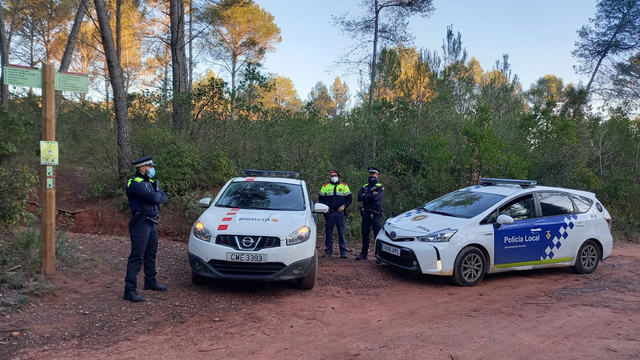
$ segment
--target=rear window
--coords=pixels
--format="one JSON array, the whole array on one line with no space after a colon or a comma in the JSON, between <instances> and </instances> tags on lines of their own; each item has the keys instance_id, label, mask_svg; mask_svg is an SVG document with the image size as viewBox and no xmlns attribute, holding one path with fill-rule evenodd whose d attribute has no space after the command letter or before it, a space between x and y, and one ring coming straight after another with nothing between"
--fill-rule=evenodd
<instances>
[{"instance_id":1,"label":"rear window","mask_svg":"<svg viewBox=\"0 0 640 360\"><path fill-rule=\"evenodd\" d=\"M541 208L542 212L542 216L553 216L569 214L573 214L574 212L573 204L567 195L563 193L553 192L540 192L538 194Z\"/></svg>"},{"instance_id":2,"label":"rear window","mask_svg":"<svg viewBox=\"0 0 640 360\"><path fill-rule=\"evenodd\" d=\"M505 196L502 195L468 191L455 191L430 202L425 205L423 209L429 212L456 217L467 218L471 218L483 212L504 198Z\"/></svg>"},{"instance_id":3,"label":"rear window","mask_svg":"<svg viewBox=\"0 0 640 360\"><path fill-rule=\"evenodd\" d=\"M584 213L588 211L593 204L593 200L583 196L572 194L571 195L572 200L573 199L574 203L578 209L579 214L580 213Z\"/></svg>"},{"instance_id":4,"label":"rear window","mask_svg":"<svg viewBox=\"0 0 640 360\"><path fill-rule=\"evenodd\" d=\"M292 184L271 182L247 181L239 181L230 184L215 206L224 207L246 209L283 210L299 211L305 209L305 205L303 191L301 186Z\"/></svg>"}]
</instances>

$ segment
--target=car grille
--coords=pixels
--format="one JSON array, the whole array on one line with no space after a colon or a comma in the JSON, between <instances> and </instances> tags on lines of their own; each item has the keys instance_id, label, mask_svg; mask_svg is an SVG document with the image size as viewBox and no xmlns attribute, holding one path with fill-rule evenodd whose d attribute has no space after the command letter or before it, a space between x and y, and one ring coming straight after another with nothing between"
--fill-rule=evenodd
<instances>
[{"instance_id":1,"label":"car grille","mask_svg":"<svg viewBox=\"0 0 640 360\"><path fill-rule=\"evenodd\" d=\"M251 236L239 235L218 235L216 238L215 243L219 245L227 246L237 250L241 250L256 251L265 248L281 247L280 238L276 237ZM249 246L245 246L242 240L246 238L251 238L254 243Z\"/></svg>"},{"instance_id":2,"label":"car grille","mask_svg":"<svg viewBox=\"0 0 640 360\"><path fill-rule=\"evenodd\" d=\"M416 239L412 237L406 238L397 238L393 239L390 234L385 229L385 235L392 241L396 242L413 241Z\"/></svg>"},{"instance_id":3,"label":"car grille","mask_svg":"<svg viewBox=\"0 0 640 360\"><path fill-rule=\"evenodd\" d=\"M389 263L409 270L416 271L420 269L419 264L415 255L413 251L409 249L401 249L401 253L399 257L395 255L385 252L381 250L381 241L376 241L376 245L375 252L376 256Z\"/></svg>"},{"instance_id":4,"label":"car grille","mask_svg":"<svg viewBox=\"0 0 640 360\"><path fill-rule=\"evenodd\" d=\"M209 264L217 271L224 274L244 276L253 275L272 275L280 271L287 266L282 263L252 263L230 262L219 260L210 260Z\"/></svg>"}]
</instances>

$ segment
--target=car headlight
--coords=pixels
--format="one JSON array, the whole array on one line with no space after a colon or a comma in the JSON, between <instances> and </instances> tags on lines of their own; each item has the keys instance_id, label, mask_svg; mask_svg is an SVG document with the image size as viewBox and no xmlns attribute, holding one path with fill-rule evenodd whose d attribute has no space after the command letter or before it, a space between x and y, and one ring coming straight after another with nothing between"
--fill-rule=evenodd
<instances>
[{"instance_id":1,"label":"car headlight","mask_svg":"<svg viewBox=\"0 0 640 360\"><path fill-rule=\"evenodd\" d=\"M192 234L198 239L205 241L210 242L211 238L211 232L206 228L202 222L198 221L197 221L194 225L192 229Z\"/></svg>"},{"instance_id":2,"label":"car headlight","mask_svg":"<svg viewBox=\"0 0 640 360\"><path fill-rule=\"evenodd\" d=\"M310 229L308 226L304 226L293 232L286 237L286 244L288 245L292 245L302 243L310 239Z\"/></svg>"},{"instance_id":3,"label":"car headlight","mask_svg":"<svg viewBox=\"0 0 640 360\"><path fill-rule=\"evenodd\" d=\"M455 229L452 229L448 228L448 229L441 230L427 235L418 237L419 242L420 241L427 242L445 242L449 241L452 236L459 230Z\"/></svg>"}]
</instances>

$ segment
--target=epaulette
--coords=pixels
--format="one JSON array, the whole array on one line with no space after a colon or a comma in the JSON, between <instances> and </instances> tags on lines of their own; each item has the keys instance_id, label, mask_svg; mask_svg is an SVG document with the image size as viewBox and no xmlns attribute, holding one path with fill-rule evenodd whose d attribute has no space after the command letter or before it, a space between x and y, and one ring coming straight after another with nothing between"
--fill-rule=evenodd
<instances>
[{"instance_id":1,"label":"epaulette","mask_svg":"<svg viewBox=\"0 0 640 360\"><path fill-rule=\"evenodd\" d=\"M347 186L347 184L343 182L339 183L342 185Z\"/></svg>"},{"instance_id":2,"label":"epaulette","mask_svg":"<svg viewBox=\"0 0 640 360\"><path fill-rule=\"evenodd\" d=\"M322 185L325 186L329 185L329 183L325 183L325 184Z\"/></svg>"}]
</instances>

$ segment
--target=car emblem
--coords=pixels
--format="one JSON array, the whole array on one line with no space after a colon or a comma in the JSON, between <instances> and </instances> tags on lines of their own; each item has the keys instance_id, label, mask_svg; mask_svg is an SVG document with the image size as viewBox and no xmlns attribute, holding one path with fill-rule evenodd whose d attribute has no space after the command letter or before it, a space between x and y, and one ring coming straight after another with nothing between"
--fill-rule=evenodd
<instances>
[{"instance_id":1,"label":"car emblem","mask_svg":"<svg viewBox=\"0 0 640 360\"><path fill-rule=\"evenodd\" d=\"M393 230L390 234L391 239L395 239L396 237L396 232L394 231Z\"/></svg>"},{"instance_id":2,"label":"car emblem","mask_svg":"<svg viewBox=\"0 0 640 360\"><path fill-rule=\"evenodd\" d=\"M245 247L249 247L253 246L254 242L254 240L250 237L246 237L242 239L242 245Z\"/></svg>"},{"instance_id":3,"label":"car emblem","mask_svg":"<svg viewBox=\"0 0 640 360\"><path fill-rule=\"evenodd\" d=\"M420 216L416 216L411 219L413 221L418 221L428 218L428 215L418 215Z\"/></svg>"}]
</instances>

